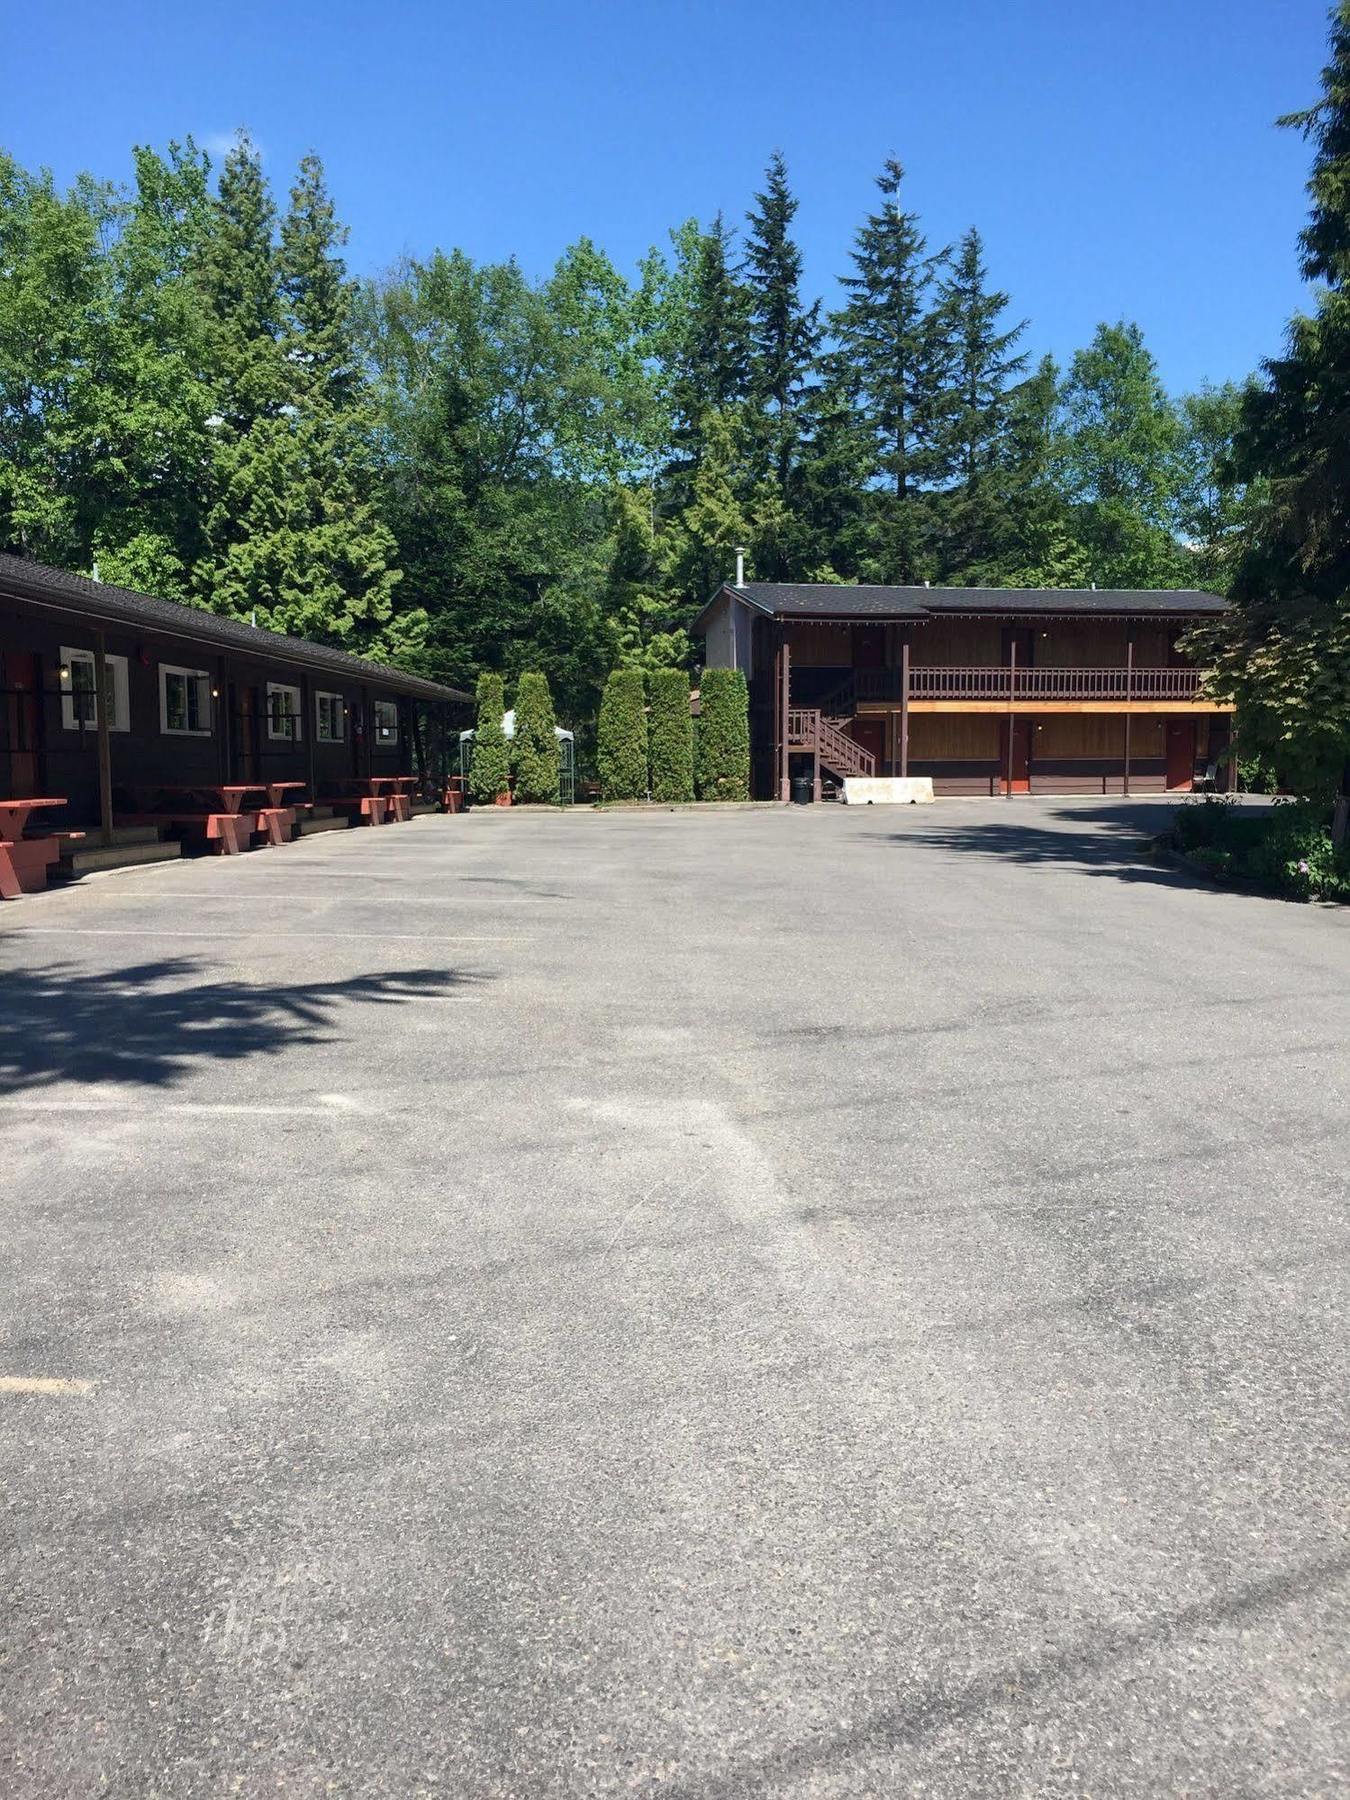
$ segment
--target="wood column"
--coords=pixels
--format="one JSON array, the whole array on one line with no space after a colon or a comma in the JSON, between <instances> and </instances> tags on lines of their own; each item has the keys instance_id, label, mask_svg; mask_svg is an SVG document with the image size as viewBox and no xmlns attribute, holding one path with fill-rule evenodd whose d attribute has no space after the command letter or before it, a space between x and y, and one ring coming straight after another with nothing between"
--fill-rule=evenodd
<instances>
[{"instance_id":1,"label":"wood column","mask_svg":"<svg viewBox=\"0 0 1350 1800\"><path fill-rule=\"evenodd\" d=\"M1016 636L1009 634L1009 689L1007 723L1007 741L1005 775L1005 797L1011 799L1013 790L1014 745L1015 733Z\"/></svg>"},{"instance_id":2,"label":"wood column","mask_svg":"<svg viewBox=\"0 0 1350 1800\"><path fill-rule=\"evenodd\" d=\"M301 690L301 712L299 728L304 734L308 796L311 802L316 799L316 742L317 724L312 679L307 675L302 675L300 680Z\"/></svg>"},{"instance_id":3,"label":"wood column","mask_svg":"<svg viewBox=\"0 0 1350 1800\"><path fill-rule=\"evenodd\" d=\"M95 640L95 673L97 746L100 816L100 843L109 848L113 842L112 782L107 673L106 638L104 631L98 630Z\"/></svg>"},{"instance_id":4,"label":"wood column","mask_svg":"<svg viewBox=\"0 0 1350 1800\"><path fill-rule=\"evenodd\" d=\"M780 668L781 672L779 728L780 732L780 755L778 784L779 790L778 799L785 802L790 799L790 780L789 775L790 759L788 717L790 702L791 657L789 644L784 634L780 652Z\"/></svg>"},{"instance_id":5,"label":"wood column","mask_svg":"<svg viewBox=\"0 0 1350 1800\"><path fill-rule=\"evenodd\" d=\"M899 725L899 773L902 778L908 777L909 746L910 644L907 635L901 647L901 701Z\"/></svg>"},{"instance_id":6,"label":"wood column","mask_svg":"<svg viewBox=\"0 0 1350 1800\"><path fill-rule=\"evenodd\" d=\"M1127 624L1126 707L1124 719L1123 772L1123 795L1128 798L1130 789L1131 714L1129 710L1132 696L1133 653L1134 643L1132 624Z\"/></svg>"}]
</instances>

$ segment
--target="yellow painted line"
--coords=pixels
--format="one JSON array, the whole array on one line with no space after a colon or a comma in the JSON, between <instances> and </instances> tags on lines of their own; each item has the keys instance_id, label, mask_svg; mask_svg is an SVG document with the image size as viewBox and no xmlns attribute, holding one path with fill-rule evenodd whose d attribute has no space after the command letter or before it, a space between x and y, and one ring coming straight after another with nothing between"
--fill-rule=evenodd
<instances>
[{"instance_id":1,"label":"yellow painted line","mask_svg":"<svg viewBox=\"0 0 1350 1800\"><path fill-rule=\"evenodd\" d=\"M92 1391L94 1384L88 1380L42 1377L0 1376L0 1393L55 1395L85 1395Z\"/></svg>"}]
</instances>

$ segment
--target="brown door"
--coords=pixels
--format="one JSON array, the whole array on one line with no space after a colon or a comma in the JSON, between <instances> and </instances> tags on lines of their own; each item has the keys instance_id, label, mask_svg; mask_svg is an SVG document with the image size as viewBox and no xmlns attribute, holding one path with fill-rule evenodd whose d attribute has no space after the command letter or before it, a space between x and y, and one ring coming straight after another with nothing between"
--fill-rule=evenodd
<instances>
[{"instance_id":1,"label":"brown door","mask_svg":"<svg viewBox=\"0 0 1350 1800\"><path fill-rule=\"evenodd\" d=\"M39 795L40 664L36 654L9 650L0 659L0 749L4 754L0 761L0 796L15 798L33 797Z\"/></svg>"},{"instance_id":2,"label":"brown door","mask_svg":"<svg viewBox=\"0 0 1350 1800\"><path fill-rule=\"evenodd\" d=\"M1030 791L1031 736L1032 721L1025 717L1005 717L1001 720L1000 737L1000 787L1007 792L1010 773L1012 793L1026 793ZM1009 734L1011 730L1011 766L1009 756Z\"/></svg>"},{"instance_id":3,"label":"brown door","mask_svg":"<svg viewBox=\"0 0 1350 1800\"><path fill-rule=\"evenodd\" d=\"M877 669L884 666L885 656L885 644L884 627L879 625L853 626L851 650L853 667L863 669Z\"/></svg>"},{"instance_id":4,"label":"brown door","mask_svg":"<svg viewBox=\"0 0 1350 1800\"><path fill-rule=\"evenodd\" d=\"M847 732L861 748L871 753L875 759L875 771L879 776L883 771L885 722L881 719L856 717L849 722Z\"/></svg>"},{"instance_id":5,"label":"brown door","mask_svg":"<svg viewBox=\"0 0 1350 1800\"><path fill-rule=\"evenodd\" d=\"M232 738L234 753L233 779L239 783L256 782L259 778L259 729L260 725L257 687L245 684L232 684L231 691L233 701L234 727Z\"/></svg>"},{"instance_id":6,"label":"brown door","mask_svg":"<svg viewBox=\"0 0 1350 1800\"><path fill-rule=\"evenodd\" d=\"M1166 735L1166 785L1168 789L1191 789L1194 778L1196 736L1194 720L1184 719L1167 720Z\"/></svg>"}]
</instances>

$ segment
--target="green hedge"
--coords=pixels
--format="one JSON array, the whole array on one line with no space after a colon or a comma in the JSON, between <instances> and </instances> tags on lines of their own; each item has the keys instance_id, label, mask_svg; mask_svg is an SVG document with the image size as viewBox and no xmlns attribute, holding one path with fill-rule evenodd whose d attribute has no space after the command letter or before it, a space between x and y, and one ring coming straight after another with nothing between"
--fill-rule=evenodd
<instances>
[{"instance_id":1,"label":"green hedge","mask_svg":"<svg viewBox=\"0 0 1350 1800\"><path fill-rule=\"evenodd\" d=\"M736 669L705 669L702 679L696 762L698 797L702 800L737 801L749 798L750 753L748 723L748 690L744 674Z\"/></svg>"},{"instance_id":2,"label":"green hedge","mask_svg":"<svg viewBox=\"0 0 1350 1800\"><path fill-rule=\"evenodd\" d=\"M644 798L647 791L647 729L643 673L640 669L616 669L607 679L601 701L597 733L597 764L602 796L605 800L627 800Z\"/></svg>"},{"instance_id":3,"label":"green hedge","mask_svg":"<svg viewBox=\"0 0 1350 1800\"><path fill-rule=\"evenodd\" d=\"M650 676L651 705L649 740L650 790L653 801L686 802L693 800L693 738L690 710L690 684L687 672L679 669L659 669Z\"/></svg>"},{"instance_id":4,"label":"green hedge","mask_svg":"<svg viewBox=\"0 0 1350 1800\"><path fill-rule=\"evenodd\" d=\"M558 741L555 734L556 719L547 677L540 673L524 673L520 678L516 696L514 737L512 741L512 755L515 777L515 797L518 801L554 804L560 804L560 759Z\"/></svg>"},{"instance_id":5,"label":"green hedge","mask_svg":"<svg viewBox=\"0 0 1350 1800\"><path fill-rule=\"evenodd\" d=\"M499 674L485 673L479 676L476 693L477 715L470 774L470 789L473 800L481 804L493 804L498 795L509 790L509 758L507 742L502 729L502 719L505 708L503 679Z\"/></svg>"}]
</instances>

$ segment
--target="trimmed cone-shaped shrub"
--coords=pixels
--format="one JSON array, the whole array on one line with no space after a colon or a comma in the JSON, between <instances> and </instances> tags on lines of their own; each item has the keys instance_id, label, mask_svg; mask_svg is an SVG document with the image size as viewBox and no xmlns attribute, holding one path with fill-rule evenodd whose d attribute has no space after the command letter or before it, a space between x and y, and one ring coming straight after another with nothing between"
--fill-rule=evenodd
<instances>
[{"instance_id":1,"label":"trimmed cone-shaped shrub","mask_svg":"<svg viewBox=\"0 0 1350 1800\"><path fill-rule=\"evenodd\" d=\"M476 693L477 715L470 772L471 797L480 804L493 804L498 795L509 790L510 765L507 742L502 727L504 708L504 682L499 674L485 673L479 676Z\"/></svg>"},{"instance_id":2,"label":"trimmed cone-shaped shrub","mask_svg":"<svg viewBox=\"0 0 1350 1800\"><path fill-rule=\"evenodd\" d=\"M679 669L659 669L650 676L649 760L651 798L657 801L684 802L693 800L693 741L690 712L690 686L687 672Z\"/></svg>"},{"instance_id":3,"label":"trimmed cone-shaped shrub","mask_svg":"<svg viewBox=\"0 0 1350 1800\"><path fill-rule=\"evenodd\" d=\"M524 673L520 678L516 694L514 735L512 746L515 781L514 793L516 801L555 804L560 803L560 754L555 730L556 720L547 677L541 673Z\"/></svg>"},{"instance_id":4,"label":"trimmed cone-shaped shrub","mask_svg":"<svg viewBox=\"0 0 1350 1800\"><path fill-rule=\"evenodd\" d=\"M643 672L639 668L614 670L606 681L599 712L597 736L597 765L602 797L607 800L643 799L647 791L647 729Z\"/></svg>"},{"instance_id":5,"label":"trimmed cone-shaped shrub","mask_svg":"<svg viewBox=\"0 0 1350 1800\"><path fill-rule=\"evenodd\" d=\"M745 675L739 670L716 668L703 670L696 761L698 795L701 800L732 801L748 799L750 760L748 721L748 690Z\"/></svg>"}]
</instances>

